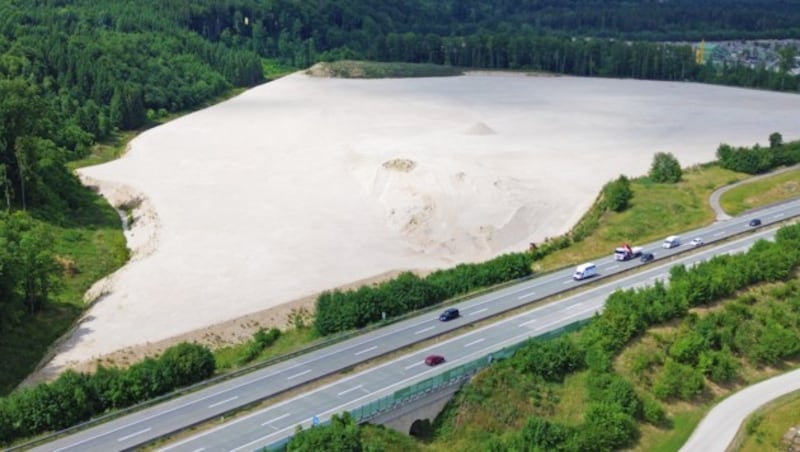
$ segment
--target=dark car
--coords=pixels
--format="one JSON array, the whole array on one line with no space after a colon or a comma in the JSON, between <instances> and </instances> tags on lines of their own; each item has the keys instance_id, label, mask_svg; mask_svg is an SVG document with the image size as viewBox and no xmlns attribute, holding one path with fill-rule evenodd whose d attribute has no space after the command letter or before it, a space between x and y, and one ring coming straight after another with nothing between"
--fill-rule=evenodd
<instances>
[{"instance_id":1,"label":"dark car","mask_svg":"<svg viewBox=\"0 0 800 452\"><path fill-rule=\"evenodd\" d=\"M449 308L440 314L439 319L441 321L448 321L459 317L460 315L459 310L455 308Z\"/></svg>"},{"instance_id":2,"label":"dark car","mask_svg":"<svg viewBox=\"0 0 800 452\"><path fill-rule=\"evenodd\" d=\"M653 253L643 253L641 257L641 262L645 263L654 260L655 257Z\"/></svg>"},{"instance_id":3,"label":"dark car","mask_svg":"<svg viewBox=\"0 0 800 452\"><path fill-rule=\"evenodd\" d=\"M757 219L754 219L749 222L749 226L754 227L760 226L762 223L760 219L756 218Z\"/></svg>"},{"instance_id":4,"label":"dark car","mask_svg":"<svg viewBox=\"0 0 800 452\"><path fill-rule=\"evenodd\" d=\"M445 362L445 358L443 356L439 355L429 355L429 356L425 358L425 364L429 366L435 366Z\"/></svg>"}]
</instances>

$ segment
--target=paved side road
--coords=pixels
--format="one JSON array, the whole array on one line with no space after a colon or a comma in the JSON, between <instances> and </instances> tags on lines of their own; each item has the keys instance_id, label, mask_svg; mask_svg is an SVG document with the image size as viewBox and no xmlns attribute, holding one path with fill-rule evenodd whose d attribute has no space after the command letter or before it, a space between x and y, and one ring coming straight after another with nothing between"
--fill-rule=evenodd
<instances>
[{"instance_id":1,"label":"paved side road","mask_svg":"<svg viewBox=\"0 0 800 452\"><path fill-rule=\"evenodd\" d=\"M683 452L725 452L731 443L742 424L749 415L767 403L783 395L800 390L800 369L798 369L748 387L728 397L714 407L701 422L681 450Z\"/></svg>"},{"instance_id":2,"label":"paved side road","mask_svg":"<svg viewBox=\"0 0 800 452\"><path fill-rule=\"evenodd\" d=\"M723 221L733 218L723 210L720 204L720 197L726 192L740 185L745 184L786 172L800 168L800 165L788 166L775 171L756 176L750 177L746 179L720 188L714 191L710 196L709 201L710 205L715 212L717 221Z\"/></svg>"}]
</instances>

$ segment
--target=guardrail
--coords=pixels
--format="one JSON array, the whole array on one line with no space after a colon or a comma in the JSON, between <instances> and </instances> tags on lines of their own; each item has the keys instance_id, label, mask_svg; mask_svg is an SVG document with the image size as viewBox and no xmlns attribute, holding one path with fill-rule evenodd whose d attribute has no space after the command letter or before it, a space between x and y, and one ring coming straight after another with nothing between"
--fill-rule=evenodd
<instances>
[{"instance_id":1,"label":"guardrail","mask_svg":"<svg viewBox=\"0 0 800 452\"><path fill-rule=\"evenodd\" d=\"M512 280L489 287L476 290L421 309L384 320L357 330L341 333L334 336L319 340L300 349L253 364L244 367L141 403L136 405L106 414L69 428L39 437L28 442L12 446L8 451L24 450L50 442L57 439L133 413L221 382L241 376L335 344L402 321L468 299L483 295L512 285L558 272L571 267L572 265L540 272L535 272L530 275ZM709 243L727 240L751 232L744 230L722 240L710 240ZM574 286L555 292L553 296L576 290ZM694 250L690 248L678 250L675 256L685 254ZM615 273L628 273L637 267L632 267ZM528 302L511 309L517 309L531 304L534 302ZM602 274L600 278L593 278L595 282L608 278ZM785 221L795 218L791 216L781 220ZM498 312L498 316L505 312ZM778 205L785 201L773 204Z\"/></svg>"},{"instance_id":2,"label":"guardrail","mask_svg":"<svg viewBox=\"0 0 800 452\"><path fill-rule=\"evenodd\" d=\"M553 270L548 272L536 273L461 295L427 307L384 320L357 330L340 333L314 342L297 350L254 363L232 371L135 405L108 413L60 431L44 435L27 442L15 445L6 450L10 451L26 450L55 440L64 436L76 433L170 400L228 380L283 362L373 331L414 317L424 313L435 311L445 306L453 304L531 279L545 275L557 270Z\"/></svg>"},{"instance_id":3,"label":"guardrail","mask_svg":"<svg viewBox=\"0 0 800 452\"><path fill-rule=\"evenodd\" d=\"M514 344L443 372L439 374L396 391L390 394L349 411L350 415L359 423L367 422L381 414L394 410L436 391L459 384L470 378L479 371L488 367L495 361L509 358L532 339L539 340L549 340L576 331L588 323L592 319L584 319L524 340ZM283 451L290 440L290 436L279 441L263 446L266 451ZM327 420L318 425L326 425L331 422Z\"/></svg>"}]
</instances>

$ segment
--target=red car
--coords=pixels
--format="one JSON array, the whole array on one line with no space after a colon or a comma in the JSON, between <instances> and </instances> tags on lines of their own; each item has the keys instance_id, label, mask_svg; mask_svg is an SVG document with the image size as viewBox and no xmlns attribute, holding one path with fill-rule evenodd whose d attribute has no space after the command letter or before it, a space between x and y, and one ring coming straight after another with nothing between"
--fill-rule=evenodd
<instances>
[{"instance_id":1,"label":"red car","mask_svg":"<svg viewBox=\"0 0 800 452\"><path fill-rule=\"evenodd\" d=\"M425 358L425 363L429 366L434 366L442 363L446 360L443 356L439 355L431 355Z\"/></svg>"}]
</instances>

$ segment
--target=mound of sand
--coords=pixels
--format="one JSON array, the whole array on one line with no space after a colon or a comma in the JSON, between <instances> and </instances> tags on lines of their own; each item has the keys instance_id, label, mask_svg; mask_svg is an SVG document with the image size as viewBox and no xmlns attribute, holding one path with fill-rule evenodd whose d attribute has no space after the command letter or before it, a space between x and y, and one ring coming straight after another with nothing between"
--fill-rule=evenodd
<instances>
[{"instance_id":1,"label":"mound of sand","mask_svg":"<svg viewBox=\"0 0 800 452\"><path fill-rule=\"evenodd\" d=\"M482 122L478 122L466 129L464 133L468 135L493 135L497 133L494 130L484 123Z\"/></svg>"},{"instance_id":2,"label":"mound of sand","mask_svg":"<svg viewBox=\"0 0 800 452\"><path fill-rule=\"evenodd\" d=\"M296 74L253 89L233 99L150 130L135 138L125 158L79 171L84 181L96 184L116 206L134 198L140 201L128 239L138 256L103 285L100 298L61 346L46 370L50 372L140 344L168 342L170 338L303 299L312 300L314 293L395 270L431 269L487 259L567 231L591 203L604 183L620 174L645 174L655 151L673 152L684 166L711 160L720 141L736 145L752 144L779 130L787 140L797 137L800 96L692 84L561 77L546 78L481 75L444 78L365 81L317 78ZM248 328L245 321L231 328ZM504 132L495 135L489 124Z\"/></svg>"}]
</instances>

